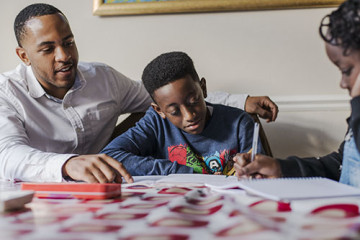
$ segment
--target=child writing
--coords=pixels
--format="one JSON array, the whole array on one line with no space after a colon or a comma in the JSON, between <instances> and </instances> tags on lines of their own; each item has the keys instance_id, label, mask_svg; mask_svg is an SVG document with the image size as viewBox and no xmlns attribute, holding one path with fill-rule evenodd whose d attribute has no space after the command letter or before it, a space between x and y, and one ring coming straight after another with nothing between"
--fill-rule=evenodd
<instances>
[{"instance_id":1,"label":"child writing","mask_svg":"<svg viewBox=\"0 0 360 240\"><path fill-rule=\"evenodd\" d=\"M325 41L327 57L338 67L342 75L340 83L341 88L347 89L352 98L351 103L352 110L350 118L348 119L349 129L345 139L343 158L340 182L358 187L360 187L360 155L359 153L360 147L360 80L359 76L360 70L360 0L353 0L343 3L338 10L327 16L322 20L320 28L320 35Z\"/></svg>"},{"instance_id":2,"label":"child writing","mask_svg":"<svg viewBox=\"0 0 360 240\"><path fill-rule=\"evenodd\" d=\"M228 170L233 157L236 153L247 152L251 149L254 123L250 115L239 109L205 102L206 92L206 82L204 78L200 79L194 67L192 59L186 54L182 52L169 52L159 56L149 63L143 71L142 80L146 89L154 101L146 114L135 126L115 139L104 148L102 152L120 161L132 175L165 175L173 173L190 173L223 174ZM263 152L261 144L259 144L258 152Z\"/></svg>"},{"instance_id":3,"label":"child writing","mask_svg":"<svg viewBox=\"0 0 360 240\"><path fill-rule=\"evenodd\" d=\"M360 80L360 0L349 0L341 4L339 8L323 18L320 27L320 34L324 41L327 55L330 60L337 66L341 73L340 87L349 91L349 95L352 97L351 104L352 109L350 118L348 120L348 131L346 135L345 140L339 149L339 153L335 152L326 156L319 158L306 158L290 157L286 160L281 160L259 155L255 157L255 161L250 163L248 154L240 154L234 158L236 162L234 166L238 177L254 175L266 177L290 177L319 176L328 177L349 185L360 187Z\"/></svg>"}]
</instances>

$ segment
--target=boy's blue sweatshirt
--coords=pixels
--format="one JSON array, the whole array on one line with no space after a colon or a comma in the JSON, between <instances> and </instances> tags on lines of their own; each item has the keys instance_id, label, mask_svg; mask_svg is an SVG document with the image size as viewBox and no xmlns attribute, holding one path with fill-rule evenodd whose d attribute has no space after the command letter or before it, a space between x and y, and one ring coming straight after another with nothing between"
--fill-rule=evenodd
<instances>
[{"instance_id":1,"label":"boy's blue sweatshirt","mask_svg":"<svg viewBox=\"0 0 360 240\"><path fill-rule=\"evenodd\" d=\"M252 148L252 143L254 123L252 117L242 110L227 106L207 103L207 105L213 107L213 112L202 133L195 135L187 133L176 127L167 119L163 119L150 107L146 114L135 126L116 138L103 149L102 152L122 162L131 175L135 176L144 175L165 175L173 173L191 173L195 172L206 173L222 172L227 162L234 154L247 152ZM259 140L258 154L263 152L260 141Z\"/></svg>"}]
</instances>

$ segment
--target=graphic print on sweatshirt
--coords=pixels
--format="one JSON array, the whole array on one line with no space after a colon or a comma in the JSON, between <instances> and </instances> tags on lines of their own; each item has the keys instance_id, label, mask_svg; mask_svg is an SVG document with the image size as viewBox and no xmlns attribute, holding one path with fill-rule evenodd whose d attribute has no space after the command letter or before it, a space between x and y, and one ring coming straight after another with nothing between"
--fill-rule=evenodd
<instances>
[{"instance_id":1,"label":"graphic print on sweatshirt","mask_svg":"<svg viewBox=\"0 0 360 240\"><path fill-rule=\"evenodd\" d=\"M168 146L168 152L169 160L172 162L176 162L180 164L188 166L193 168L195 173L212 174L219 172L222 173L225 167L230 156L237 152L234 150L224 150L216 151L212 154L205 156L201 156L195 153L190 147L185 144L180 144L175 146Z\"/></svg>"}]
</instances>

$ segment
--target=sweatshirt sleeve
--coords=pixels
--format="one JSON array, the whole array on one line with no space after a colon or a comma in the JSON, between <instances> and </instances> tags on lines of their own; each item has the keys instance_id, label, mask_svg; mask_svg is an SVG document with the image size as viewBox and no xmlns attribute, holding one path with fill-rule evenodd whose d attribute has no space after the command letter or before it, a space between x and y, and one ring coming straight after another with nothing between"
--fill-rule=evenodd
<instances>
[{"instance_id":1,"label":"sweatshirt sleeve","mask_svg":"<svg viewBox=\"0 0 360 240\"><path fill-rule=\"evenodd\" d=\"M144 117L135 126L116 138L105 147L101 152L106 154L122 163L131 175L135 176L148 175L166 175L174 173L193 173L193 169L189 167L171 161L167 159L159 159L155 157L158 142L157 139L153 114L149 110Z\"/></svg>"},{"instance_id":2,"label":"sweatshirt sleeve","mask_svg":"<svg viewBox=\"0 0 360 240\"><path fill-rule=\"evenodd\" d=\"M358 150L360 153L360 96L357 96L352 99L350 103L351 103L351 108L352 110L349 125L350 123L350 127L352 130L354 135L354 139Z\"/></svg>"},{"instance_id":3,"label":"sweatshirt sleeve","mask_svg":"<svg viewBox=\"0 0 360 240\"><path fill-rule=\"evenodd\" d=\"M295 156L291 156L284 160L278 159L280 164L283 177L312 177L317 176L329 178L338 181L340 177L342 161L344 142L340 146L338 152L333 152L325 156L320 157L316 158L315 157L305 158L300 158Z\"/></svg>"}]
</instances>

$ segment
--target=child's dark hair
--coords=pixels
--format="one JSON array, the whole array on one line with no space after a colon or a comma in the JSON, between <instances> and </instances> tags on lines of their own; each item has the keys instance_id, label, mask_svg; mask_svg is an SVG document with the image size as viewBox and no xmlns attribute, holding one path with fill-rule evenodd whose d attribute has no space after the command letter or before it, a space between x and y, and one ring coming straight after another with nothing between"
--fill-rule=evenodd
<instances>
[{"instance_id":1,"label":"child's dark hair","mask_svg":"<svg viewBox=\"0 0 360 240\"><path fill-rule=\"evenodd\" d=\"M339 46L344 49L343 55L347 55L351 50L360 50L360 0L348 0L341 4L339 8L323 18L321 22L319 30L320 34L324 41L332 45Z\"/></svg>"},{"instance_id":2,"label":"child's dark hair","mask_svg":"<svg viewBox=\"0 0 360 240\"><path fill-rule=\"evenodd\" d=\"M14 23L14 30L16 38L17 41L19 46L21 46L21 42L25 33L25 26L27 22L28 21L32 18L46 15L50 15L58 13L64 15L60 10L53 6L48 4L40 3L36 3L38 4L32 4L26 7L22 10L19 13L16 17Z\"/></svg>"},{"instance_id":3,"label":"child's dark hair","mask_svg":"<svg viewBox=\"0 0 360 240\"><path fill-rule=\"evenodd\" d=\"M189 75L196 81L199 81L199 78L194 66L192 59L184 52L169 52L160 55L150 62L145 68L142 75L142 80L145 87L148 92L153 99L153 94L155 90L174 81Z\"/></svg>"}]
</instances>

